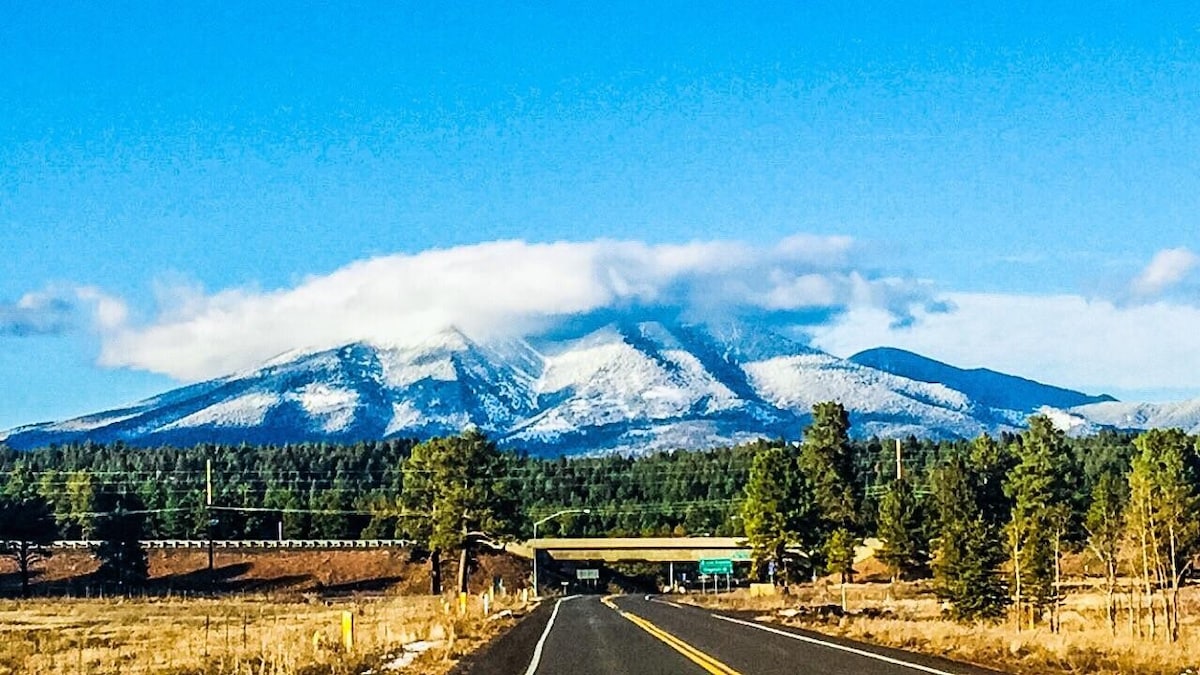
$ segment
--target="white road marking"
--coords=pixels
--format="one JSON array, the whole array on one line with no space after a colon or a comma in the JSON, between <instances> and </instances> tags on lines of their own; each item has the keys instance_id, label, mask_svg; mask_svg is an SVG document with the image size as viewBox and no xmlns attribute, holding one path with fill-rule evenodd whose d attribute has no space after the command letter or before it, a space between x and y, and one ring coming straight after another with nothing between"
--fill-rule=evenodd
<instances>
[{"instance_id":1,"label":"white road marking","mask_svg":"<svg viewBox=\"0 0 1200 675\"><path fill-rule=\"evenodd\" d=\"M682 609L682 606L674 602L660 599L656 598L653 598L649 601L667 605L678 609Z\"/></svg>"},{"instance_id":2,"label":"white road marking","mask_svg":"<svg viewBox=\"0 0 1200 675\"><path fill-rule=\"evenodd\" d=\"M524 675L534 675L539 665L545 643L549 635L559 610L561 604L566 601L573 599L580 596L575 595L562 598L557 601L547 624L535 647L532 659Z\"/></svg>"},{"instance_id":3,"label":"white road marking","mask_svg":"<svg viewBox=\"0 0 1200 675\"><path fill-rule=\"evenodd\" d=\"M724 621L754 628L792 639L846 652L934 675L956 675L952 673L927 666L912 663L864 650L829 642L751 622L732 618L712 613L713 617Z\"/></svg>"}]
</instances>

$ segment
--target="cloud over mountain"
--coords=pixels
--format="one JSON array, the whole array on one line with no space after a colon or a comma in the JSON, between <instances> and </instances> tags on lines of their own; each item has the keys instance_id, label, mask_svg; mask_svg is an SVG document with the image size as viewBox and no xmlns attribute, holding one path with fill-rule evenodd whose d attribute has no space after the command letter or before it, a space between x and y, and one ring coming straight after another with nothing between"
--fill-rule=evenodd
<instances>
[{"instance_id":1,"label":"cloud over mountain","mask_svg":"<svg viewBox=\"0 0 1200 675\"><path fill-rule=\"evenodd\" d=\"M145 369L185 380L197 380L251 367L272 356L298 348L328 348L359 340L395 344L411 343L453 324L481 336L519 335L553 326L556 321L589 313L607 311L665 310L700 320L730 315L782 316L794 325L825 319L854 307L871 307L901 322L910 319L912 310L928 301L929 288L918 282L865 272L855 267L854 243L850 238L800 235L764 247L733 241L718 241L666 244L606 240L547 243L500 241L357 261L326 275L311 277L293 287L268 290L236 288L210 292L178 285L161 292L159 314L148 322L110 324L103 330L102 365Z\"/></svg>"}]
</instances>

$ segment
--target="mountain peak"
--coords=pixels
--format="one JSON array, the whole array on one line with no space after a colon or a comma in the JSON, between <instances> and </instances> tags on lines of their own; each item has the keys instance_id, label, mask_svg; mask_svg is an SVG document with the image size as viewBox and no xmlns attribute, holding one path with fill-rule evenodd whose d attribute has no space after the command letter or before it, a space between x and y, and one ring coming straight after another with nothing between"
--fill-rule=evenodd
<instances>
[{"instance_id":1,"label":"mountain peak","mask_svg":"<svg viewBox=\"0 0 1200 675\"><path fill-rule=\"evenodd\" d=\"M478 344L457 326L449 325L426 337L416 344L416 348L428 350L465 351L475 348Z\"/></svg>"}]
</instances>

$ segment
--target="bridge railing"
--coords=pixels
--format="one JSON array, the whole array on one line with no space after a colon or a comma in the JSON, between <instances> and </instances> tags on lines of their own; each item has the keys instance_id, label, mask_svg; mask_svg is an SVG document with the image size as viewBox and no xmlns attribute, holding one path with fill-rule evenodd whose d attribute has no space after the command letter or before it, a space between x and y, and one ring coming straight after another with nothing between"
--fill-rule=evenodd
<instances>
[{"instance_id":1,"label":"bridge railing","mask_svg":"<svg viewBox=\"0 0 1200 675\"><path fill-rule=\"evenodd\" d=\"M414 544L412 540L396 539L363 539L349 540L327 539L215 539L210 543L214 548L227 549L362 549L407 548ZM141 547L151 549L203 549L209 547L209 541L201 539L158 539L140 541ZM70 550L89 549L101 543L94 540L56 540L50 544L50 548ZM20 544L17 542L3 542L0 546L11 548Z\"/></svg>"}]
</instances>

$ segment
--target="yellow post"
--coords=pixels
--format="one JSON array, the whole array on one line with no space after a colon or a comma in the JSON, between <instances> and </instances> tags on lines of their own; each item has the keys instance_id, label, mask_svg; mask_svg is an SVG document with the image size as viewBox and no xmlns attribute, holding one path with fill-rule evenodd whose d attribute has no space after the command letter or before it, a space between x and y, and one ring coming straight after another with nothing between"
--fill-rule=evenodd
<instances>
[{"instance_id":1,"label":"yellow post","mask_svg":"<svg viewBox=\"0 0 1200 675\"><path fill-rule=\"evenodd\" d=\"M458 596L458 608L459 614L465 614L467 609L468 603L468 594L464 592L460 592Z\"/></svg>"},{"instance_id":2,"label":"yellow post","mask_svg":"<svg viewBox=\"0 0 1200 675\"><path fill-rule=\"evenodd\" d=\"M347 653L352 653L354 648L354 617L352 611L343 611L341 625L342 640L344 648Z\"/></svg>"}]
</instances>

